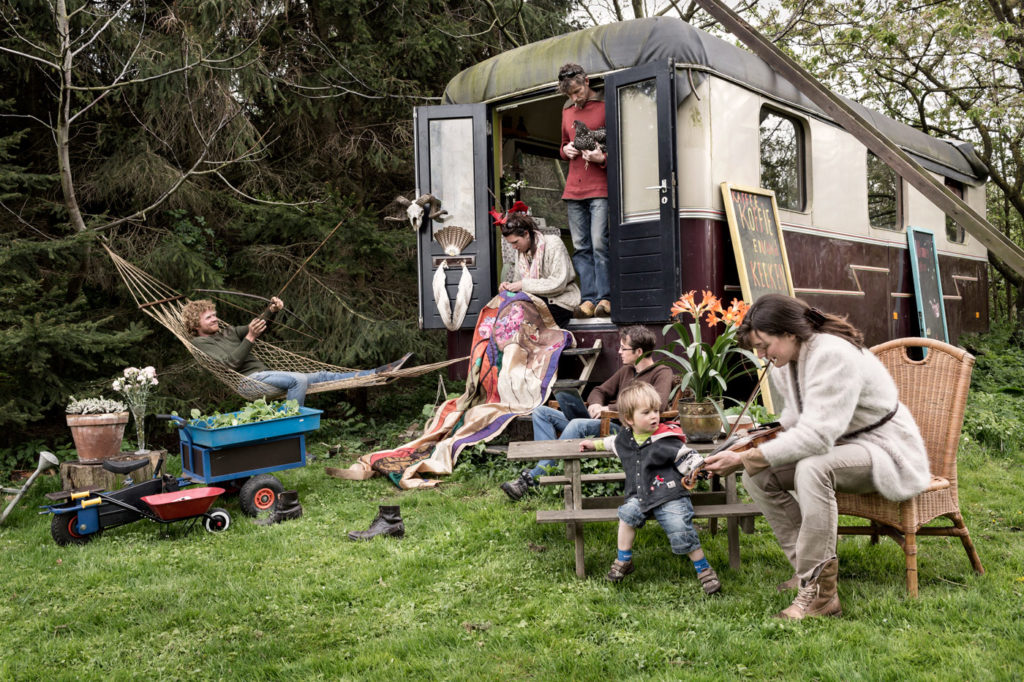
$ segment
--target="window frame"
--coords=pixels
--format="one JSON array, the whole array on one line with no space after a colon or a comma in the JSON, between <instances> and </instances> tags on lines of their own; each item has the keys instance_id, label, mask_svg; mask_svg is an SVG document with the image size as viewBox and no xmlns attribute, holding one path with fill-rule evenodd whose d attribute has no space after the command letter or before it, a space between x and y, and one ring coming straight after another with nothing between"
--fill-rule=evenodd
<instances>
[{"instance_id":1,"label":"window frame","mask_svg":"<svg viewBox=\"0 0 1024 682\"><path fill-rule=\"evenodd\" d=\"M948 215L945 215L945 232L947 242L954 244L961 245L966 244L967 233L963 226L959 224ZM945 177L944 182L944 186L963 201L966 191L966 187L964 183L960 181ZM951 238L951 228L960 239Z\"/></svg>"},{"instance_id":2,"label":"window frame","mask_svg":"<svg viewBox=\"0 0 1024 682\"><path fill-rule=\"evenodd\" d=\"M894 232L903 232L905 228L903 178L893 169L869 149L866 148L865 185L868 213L867 217L870 228ZM871 174L870 169L872 157L895 178L895 227L882 226L874 224L871 219L871 206L869 178Z\"/></svg>"},{"instance_id":3,"label":"window frame","mask_svg":"<svg viewBox=\"0 0 1024 682\"><path fill-rule=\"evenodd\" d=\"M759 186L775 191L778 209L801 213L808 211L808 203L807 154L808 148L807 135L807 127L802 119L790 113L769 104L764 104L759 108L758 136ZM798 203L796 207L783 205L779 200L778 189L767 187L764 182L764 170L763 137L761 133L763 121L770 115L777 117L792 124L796 137L796 174Z\"/></svg>"}]
</instances>

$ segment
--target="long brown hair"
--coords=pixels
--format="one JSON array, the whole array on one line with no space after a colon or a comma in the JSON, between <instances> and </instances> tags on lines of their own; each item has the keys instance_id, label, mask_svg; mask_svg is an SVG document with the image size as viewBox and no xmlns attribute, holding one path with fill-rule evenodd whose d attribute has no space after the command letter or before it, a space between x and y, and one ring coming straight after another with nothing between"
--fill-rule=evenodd
<instances>
[{"instance_id":1,"label":"long brown hair","mask_svg":"<svg viewBox=\"0 0 1024 682\"><path fill-rule=\"evenodd\" d=\"M757 331L775 336L792 334L801 342L808 341L814 334L821 333L831 334L844 339L859 348L864 348L863 334L856 328L847 322L846 317L824 312L812 307L803 300L780 294L765 294L759 298L750 306L737 332L740 345L751 349L752 344L749 338L752 332Z\"/></svg>"},{"instance_id":2,"label":"long brown hair","mask_svg":"<svg viewBox=\"0 0 1024 682\"><path fill-rule=\"evenodd\" d=\"M505 223L500 226L502 236L505 237L512 235L529 237L530 241L530 246L529 250L531 257L535 254L540 237L541 236L532 217L524 213L517 212L510 213Z\"/></svg>"}]
</instances>

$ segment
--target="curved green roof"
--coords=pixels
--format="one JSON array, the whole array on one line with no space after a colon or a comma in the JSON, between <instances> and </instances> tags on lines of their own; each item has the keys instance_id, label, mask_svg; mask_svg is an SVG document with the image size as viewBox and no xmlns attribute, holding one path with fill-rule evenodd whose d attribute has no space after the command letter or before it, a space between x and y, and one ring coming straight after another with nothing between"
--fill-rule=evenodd
<instances>
[{"instance_id":1,"label":"curved green roof","mask_svg":"<svg viewBox=\"0 0 1024 682\"><path fill-rule=\"evenodd\" d=\"M502 53L460 72L447 85L442 99L445 104L488 102L525 95L533 91L555 90L558 67L569 62L579 63L593 77L643 64L672 59L678 67L692 67L694 84L703 80L703 73L711 73L761 92L768 97L830 121L823 111L755 55L671 17L653 17L599 26L547 39ZM934 138L920 131L846 99L864 117L928 169L974 185L987 179L987 171L969 143L955 143ZM689 95L688 79L678 79L676 88L680 99Z\"/></svg>"}]
</instances>

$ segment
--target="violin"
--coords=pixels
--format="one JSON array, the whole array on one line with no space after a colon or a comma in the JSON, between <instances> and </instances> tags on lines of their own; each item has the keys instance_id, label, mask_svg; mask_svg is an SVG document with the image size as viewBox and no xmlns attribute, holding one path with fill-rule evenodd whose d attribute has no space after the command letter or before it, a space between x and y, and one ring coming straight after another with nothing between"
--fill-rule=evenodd
<instances>
[{"instance_id":1,"label":"violin","mask_svg":"<svg viewBox=\"0 0 1024 682\"><path fill-rule=\"evenodd\" d=\"M764 443L774 439L784 429L779 422L771 422L749 430L741 435L736 435L728 438L708 456L714 455L728 450L739 453L759 446ZM687 490L692 490L700 479L707 479L711 475L705 469L705 458L701 457L696 461L691 457L685 472L681 470L683 487Z\"/></svg>"},{"instance_id":2,"label":"violin","mask_svg":"<svg viewBox=\"0 0 1024 682\"><path fill-rule=\"evenodd\" d=\"M725 441L708 456L714 455L729 450L736 452L743 452L775 438L784 429L779 422L772 422L749 430L739 436L735 435L739 422L757 395L763 382L773 365L771 360L767 360L763 373L755 383L754 388L727 436ZM683 457L677 457L676 467L681 475L683 487L687 490L692 490L701 478L707 479L710 474L704 469L705 459L692 450Z\"/></svg>"}]
</instances>

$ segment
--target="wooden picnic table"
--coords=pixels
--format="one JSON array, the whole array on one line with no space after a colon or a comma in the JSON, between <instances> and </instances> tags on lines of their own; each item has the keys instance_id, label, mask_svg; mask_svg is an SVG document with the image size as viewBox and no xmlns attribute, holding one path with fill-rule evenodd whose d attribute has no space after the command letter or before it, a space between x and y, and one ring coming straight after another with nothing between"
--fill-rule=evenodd
<instances>
[{"instance_id":1,"label":"wooden picnic table","mask_svg":"<svg viewBox=\"0 0 1024 682\"><path fill-rule=\"evenodd\" d=\"M613 472L598 474L581 474L582 459L617 457L612 451L579 451L580 438L544 441L516 441L509 444L507 458L511 461L521 462L548 459L563 461L564 475L539 477L539 485L563 485L565 505L563 510L537 510L537 523L567 523L567 535L574 541L577 577L585 577L583 528L584 523L617 520L616 510L624 501L624 496L596 497L584 497L582 490L583 483L624 481L624 472ZM716 533L718 518L726 518L730 566L735 569L740 568L739 531L741 526L746 533L753 533L753 519L761 513L754 504L739 502L735 473L723 478L712 476L710 491L692 491L691 496L696 518L708 518L711 532ZM691 447L703 453L711 452L717 446L713 443L689 443Z\"/></svg>"}]
</instances>

